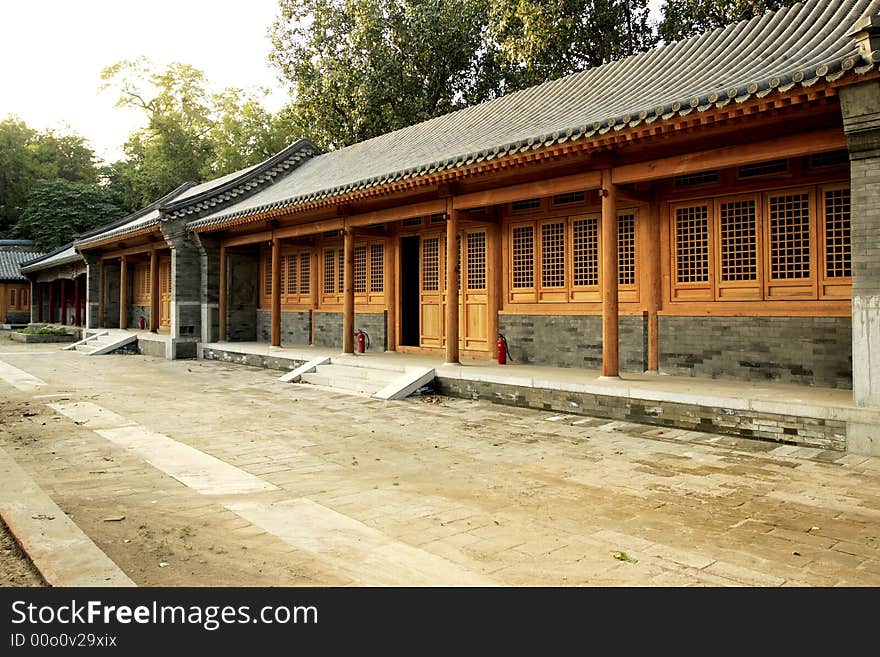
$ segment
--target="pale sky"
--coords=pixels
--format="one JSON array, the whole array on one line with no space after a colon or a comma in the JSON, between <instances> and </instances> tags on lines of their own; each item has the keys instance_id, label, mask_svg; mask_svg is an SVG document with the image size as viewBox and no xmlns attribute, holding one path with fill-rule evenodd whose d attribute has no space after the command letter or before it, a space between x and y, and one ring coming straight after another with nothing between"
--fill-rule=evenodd
<instances>
[{"instance_id":1,"label":"pale sky","mask_svg":"<svg viewBox=\"0 0 880 657\"><path fill-rule=\"evenodd\" d=\"M113 107L117 97L111 89L98 95L101 69L118 61L144 55L163 65L176 60L203 70L213 87L266 87L276 90L264 105L274 112L286 101L286 94L267 60L270 48L267 32L277 13L277 0L0 0L0 120L14 113L35 129L56 128L63 130L65 125L89 139L98 156L112 161L122 156L121 147L130 132L145 123L140 112Z\"/></svg>"},{"instance_id":2,"label":"pale sky","mask_svg":"<svg viewBox=\"0 0 880 657\"><path fill-rule=\"evenodd\" d=\"M267 59L271 47L267 32L277 14L277 0L0 0L0 121L13 113L34 128L67 130L65 126L88 139L99 157L111 162L122 157L122 145L131 132L145 123L140 112L115 107L116 96L111 89L99 94L101 69L119 61L144 55L162 65L175 61L191 64L205 72L210 83L217 89L228 86L246 88L265 87L274 91L264 104L271 111L277 111L288 97ZM654 17L662 0L650 0Z\"/></svg>"}]
</instances>

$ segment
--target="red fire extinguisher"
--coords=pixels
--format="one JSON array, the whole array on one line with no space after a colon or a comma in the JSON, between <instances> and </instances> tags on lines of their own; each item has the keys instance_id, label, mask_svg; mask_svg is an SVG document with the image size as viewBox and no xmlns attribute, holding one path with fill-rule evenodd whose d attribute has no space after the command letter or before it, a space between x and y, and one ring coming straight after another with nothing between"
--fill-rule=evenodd
<instances>
[{"instance_id":1,"label":"red fire extinguisher","mask_svg":"<svg viewBox=\"0 0 880 657\"><path fill-rule=\"evenodd\" d=\"M509 358L511 360L507 341L504 335L499 333L496 345L497 349L497 361L499 365L503 365L507 364Z\"/></svg>"},{"instance_id":2,"label":"red fire extinguisher","mask_svg":"<svg viewBox=\"0 0 880 657\"><path fill-rule=\"evenodd\" d=\"M145 328L146 322L145 324L145 319L142 315L139 319L139 326L140 330L144 330Z\"/></svg>"},{"instance_id":3,"label":"red fire extinguisher","mask_svg":"<svg viewBox=\"0 0 880 657\"><path fill-rule=\"evenodd\" d=\"M357 345L357 349L358 353L365 353L366 349L369 348L370 343L370 339L368 334L364 331L359 329L356 333Z\"/></svg>"}]
</instances>

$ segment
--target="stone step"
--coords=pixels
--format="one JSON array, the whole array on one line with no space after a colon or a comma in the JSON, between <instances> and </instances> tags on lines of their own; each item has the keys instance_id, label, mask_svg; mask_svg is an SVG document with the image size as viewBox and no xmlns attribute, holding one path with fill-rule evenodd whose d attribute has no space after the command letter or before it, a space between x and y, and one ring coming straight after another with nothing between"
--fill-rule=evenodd
<instances>
[{"instance_id":1,"label":"stone step","mask_svg":"<svg viewBox=\"0 0 880 657\"><path fill-rule=\"evenodd\" d=\"M402 373L390 370L385 370L369 367L359 367L348 365L340 365L332 364L322 365L317 368L317 373L335 378L340 377L355 379L364 379L373 382L386 384L391 382L400 377Z\"/></svg>"},{"instance_id":2,"label":"stone step","mask_svg":"<svg viewBox=\"0 0 880 657\"><path fill-rule=\"evenodd\" d=\"M372 395L387 385L383 382L372 382L368 380L360 378L351 378L343 376L336 376L317 373L308 373L302 375L301 382L316 385L337 389L345 392L353 392L368 395Z\"/></svg>"}]
</instances>

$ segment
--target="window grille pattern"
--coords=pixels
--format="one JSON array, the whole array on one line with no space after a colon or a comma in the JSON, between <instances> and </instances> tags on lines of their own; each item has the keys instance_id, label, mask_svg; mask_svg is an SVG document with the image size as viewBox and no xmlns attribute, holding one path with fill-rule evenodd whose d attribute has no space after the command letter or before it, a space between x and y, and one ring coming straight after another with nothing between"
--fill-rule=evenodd
<instances>
[{"instance_id":1,"label":"window grille pattern","mask_svg":"<svg viewBox=\"0 0 880 657\"><path fill-rule=\"evenodd\" d=\"M598 255L599 237L598 218L585 218L574 220L572 226L573 248L573 285L578 286L596 286L599 282L599 259Z\"/></svg>"},{"instance_id":2,"label":"window grille pattern","mask_svg":"<svg viewBox=\"0 0 880 657\"><path fill-rule=\"evenodd\" d=\"M676 209L676 262L677 282L682 283L700 283L709 281L709 232L708 209L707 204L690 207L680 207Z\"/></svg>"},{"instance_id":3,"label":"window grille pattern","mask_svg":"<svg viewBox=\"0 0 880 657\"><path fill-rule=\"evenodd\" d=\"M372 244L370 247L370 293L380 293L384 291L384 244Z\"/></svg>"},{"instance_id":4,"label":"window grille pattern","mask_svg":"<svg viewBox=\"0 0 880 657\"><path fill-rule=\"evenodd\" d=\"M300 295L306 295L310 294L310 278L311 274L310 270L311 262L311 253L302 253L299 258L300 264L300 268L299 291Z\"/></svg>"},{"instance_id":5,"label":"window grille pattern","mask_svg":"<svg viewBox=\"0 0 880 657\"><path fill-rule=\"evenodd\" d=\"M29 290L25 289L20 290L19 301L20 307L23 308L27 307L28 303L28 291Z\"/></svg>"},{"instance_id":6,"label":"window grille pattern","mask_svg":"<svg viewBox=\"0 0 880 657\"><path fill-rule=\"evenodd\" d=\"M823 153L812 154L810 158L810 168L816 168L837 166L849 163L849 154L847 150L839 150Z\"/></svg>"},{"instance_id":7,"label":"window grille pattern","mask_svg":"<svg viewBox=\"0 0 880 657\"><path fill-rule=\"evenodd\" d=\"M511 207L513 211L522 211L539 208L541 207L541 198L532 198L513 202Z\"/></svg>"},{"instance_id":8,"label":"window grille pattern","mask_svg":"<svg viewBox=\"0 0 880 657\"><path fill-rule=\"evenodd\" d=\"M336 288L335 284L336 282L335 252L333 249L324 251L324 271L323 294L335 294Z\"/></svg>"},{"instance_id":9,"label":"window grille pattern","mask_svg":"<svg viewBox=\"0 0 880 657\"><path fill-rule=\"evenodd\" d=\"M267 296L271 296L272 292L272 254L270 250L266 255L265 264L264 294Z\"/></svg>"},{"instance_id":10,"label":"window grille pattern","mask_svg":"<svg viewBox=\"0 0 880 657\"><path fill-rule=\"evenodd\" d=\"M758 279L757 229L757 211L755 199L721 202L719 216L720 225L721 281L753 281Z\"/></svg>"},{"instance_id":11,"label":"window grille pattern","mask_svg":"<svg viewBox=\"0 0 880 657\"><path fill-rule=\"evenodd\" d=\"M534 288L534 225L513 226L512 237L512 279L514 288Z\"/></svg>"},{"instance_id":12,"label":"window grille pattern","mask_svg":"<svg viewBox=\"0 0 880 657\"><path fill-rule=\"evenodd\" d=\"M404 219L402 223L403 227L420 226L422 222L421 217L414 217L412 218Z\"/></svg>"},{"instance_id":13,"label":"window grille pattern","mask_svg":"<svg viewBox=\"0 0 880 657\"><path fill-rule=\"evenodd\" d=\"M585 191L579 191L577 192L572 192L554 195L552 201L553 205L556 206L585 202Z\"/></svg>"},{"instance_id":14,"label":"window grille pattern","mask_svg":"<svg viewBox=\"0 0 880 657\"><path fill-rule=\"evenodd\" d=\"M809 198L808 194L790 194L769 197L771 275L773 279L802 279L810 277L810 263Z\"/></svg>"},{"instance_id":15,"label":"window grille pattern","mask_svg":"<svg viewBox=\"0 0 880 657\"><path fill-rule=\"evenodd\" d=\"M467 234L467 289L472 290L479 290L486 289L486 232L476 232Z\"/></svg>"},{"instance_id":16,"label":"window grille pattern","mask_svg":"<svg viewBox=\"0 0 880 657\"><path fill-rule=\"evenodd\" d=\"M296 295L298 287L297 282L297 257L295 254L291 254L284 257L286 278L284 287L287 295Z\"/></svg>"},{"instance_id":17,"label":"window grille pattern","mask_svg":"<svg viewBox=\"0 0 880 657\"><path fill-rule=\"evenodd\" d=\"M340 248L338 251L337 282L337 290L338 294L344 294L344 271L345 265L344 248Z\"/></svg>"},{"instance_id":18,"label":"window grille pattern","mask_svg":"<svg viewBox=\"0 0 880 657\"><path fill-rule=\"evenodd\" d=\"M354 259L353 280L355 293L366 293L367 281L367 247L363 245L354 247Z\"/></svg>"},{"instance_id":19,"label":"window grille pattern","mask_svg":"<svg viewBox=\"0 0 880 657\"><path fill-rule=\"evenodd\" d=\"M635 285L636 281L635 223L635 217L632 213L618 216L618 281L620 285Z\"/></svg>"},{"instance_id":20,"label":"window grille pattern","mask_svg":"<svg viewBox=\"0 0 880 657\"><path fill-rule=\"evenodd\" d=\"M719 175L717 170L711 170L697 173L677 175L674 179L674 185L677 187L682 187L695 186L699 185L717 183L719 179Z\"/></svg>"},{"instance_id":21,"label":"window grille pattern","mask_svg":"<svg viewBox=\"0 0 880 657\"><path fill-rule=\"evenodd\" d=\"M788 173L788 161L784 159L766 162L743 165L738 167L738 178L751 178L776 174Z\"/></svg>"},{"instance_id":22,"label":"window grille pattern","mask_svg":"<svg viewBox=\"0 0 880 657\"><path fill-rule=\"evenodd\" d=\"M542 270L541 283L544 288L565 287L565 222L541 224L542 242Z\"/></svg>"},{"instance_id":23,"label":"window grille pattern","mask_svg":"<svg viewBox=\"0 0 880 657\"><path fill-rule=\"evenodd\" d=\"M423 250L422 257L423 266L422 279L422 289L425 291L437 291L439 288L439 243L440 241L438 237L431 237L423 240L422 245Z\"/></svg>"},{"instance_id":24,"label":"window grille pattern","mask_svg":"<svg viewBox=\"0 0 880 657\"><path fill-rule=\"evenodd\" d=\"M431 224L438 224L446 222L446 217L445 213L440 213L432 215L431 214L430 221Z\"/></svg>"},{"instance_id":25,"label":"window grille pattern","mask_svg":"<svg viewBox=\"0 0 880 657\"><path fill-rule=\"evenodd\" d=\"M827 278L846 277L851 276L850 189L839 189L825 191L825 266Z\"/></svg>"},{"instance_id":26,"label":"window grille pattern","mask_svg":"<svg viewBox=\"0 0 880 657\"><path fill-rule=\"evenodd\" d=\"M15 289L10 289L9 292L9 305L15 307L17 307L16 297L17 295L17 290Z\"/></svg>"}]
</instances>

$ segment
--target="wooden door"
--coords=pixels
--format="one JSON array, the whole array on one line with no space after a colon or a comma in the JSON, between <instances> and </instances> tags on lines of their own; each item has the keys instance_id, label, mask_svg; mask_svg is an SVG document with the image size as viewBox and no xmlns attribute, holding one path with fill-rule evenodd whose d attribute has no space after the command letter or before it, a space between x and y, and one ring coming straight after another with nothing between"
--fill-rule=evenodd
<instances>
[{"instance_id":1,"label":"wooden door","mask_svg":"<svg viewBox=\"0 0 880 657\"><path fill-rule=\"evenodd\" d=\"M171 262L170 258L161 258L159 262L159 326L160 330L170 330L171 324L171 299L172 295L171 274Z\"/></svg>"},{"instance_id":2,"label":"wooden door","mask_svg":"<svg viewBox=\"0 0 880 657\"><path fill-rule=\"evenodd\" d=\"M421 236L420 251L420 282L419 286L420 294L420 345L424 347L441 347L443 343L443 336L445 323L444 312L444 292L443 288L444 254L445 241L439 232Z\"/></svg>"},{"instance_id":3,"label":"wooden door","mask_svg":"<svg viewBox=\"0 0 880 657\"><path fill-rule=\"evenodd\" d=\"M464 231L461 247L463 251L460 270L461 279L460 304L460 348L467 350L485 351L489 349L488 321L489 309L488 281L490 277L487 267L487 255L488 245L487 232L485 228Z\"/></svg>"}]
</instances>

